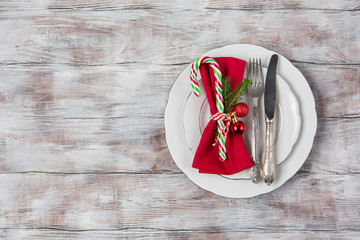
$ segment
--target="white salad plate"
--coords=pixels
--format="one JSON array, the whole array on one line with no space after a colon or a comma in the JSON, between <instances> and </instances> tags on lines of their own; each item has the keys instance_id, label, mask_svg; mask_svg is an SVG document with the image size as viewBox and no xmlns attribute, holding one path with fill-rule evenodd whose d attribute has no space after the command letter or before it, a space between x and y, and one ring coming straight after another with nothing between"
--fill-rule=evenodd
<instances>
[{"instance_id":1,"label":"white salad plate","mask_svg":"<svg viewBox=\"0 0 360 240\"><path fill-rule=\"evenodd\" d=\"M274 156L276 165L282 163L291 152L292 148L297 140L301 123L299 112L299 106L296 98L285 81L278 75L277 76L276 83L278 91L277 92L277 98L274 120L274 147L273 145ZM185 104L183 117L183 121L185 137L188 146L194 155L200 141L204 129L209 121L210 111L208 102L205 94L201 94L199 98L190 92ZM243 98L241 102L245 102L249 107L249 113L246 117L239 119L245 123L246 130L243 136L248 153L251 153L252 116L253 116L252 100L248 92ZM259 131L260 135L258 140L260 144L259 150L264 149L265 137L265 120L263 102L265 97L261 96L259 104ZM225 177L235 179L250 179L250 178L247 170L235 174L223 176ZM263 67L263 75L266 76L267 69ZM202 85L201 86L201 92L204 92ZM260 150L260 157L263 154Z\"/></svg>"},{"instance_id":2,"label":"white salad plate","mask_svg":"<svg viewBox=\"0 0 360 240\"><path fill-rule=\"evenodd\" d=\"M170 92L164 118L165 123L166 139L169 150L176 164L187 176L192 181L200 187L221 196L235 198L247 198L270 192L280 187L298 171L305 161L312 147L317 125L317 120L314 97L306 80L299 70L286 58L279 54L277 73L278 91L282 91L288 86L292 94L285 97L290 99L291 95L295 96L296 101L290 101L289 104L297 103L299 114L299 121L296 125L299 129L291 129L290 134L296 136L294 144L284 143L291 146L289 152L284 151L285 159L283 159L281 164L277 164L275 180L272 185L268 186L262 182L254 185L247 177L241 178L236 177L234 179L215 174L207 174L199 173L197 169L192 168L192 164L195 148L194 142L189 144L185 136L184 119L187 112L184 112L191 89L189 77L191 63L182 71L176 80ZM261 58L263 66L267 66L271 56L276 53L259 46L246 44L235 44L212 50L202 56L219 57L234 57L245 60L252 58ZM285 131L291 123L285 122L285 109L290 109L296 112L296 106L282 106L281 101L279 97L278 112L280 120L277 128L278 139L276 145L283 146L279 141L289 133ZM201 131L201 126L206 125L206 106L200 107L200 111L198 110L197 114L198 120L194 119ZM288 114L296 119L296 114ZM208 102L203 100L201 104ZM247 122L247 126L252 125ZM282 92L278 96L282 96ZM250 112L248 116L252 116Z\"/></svg>"}]
</instances>

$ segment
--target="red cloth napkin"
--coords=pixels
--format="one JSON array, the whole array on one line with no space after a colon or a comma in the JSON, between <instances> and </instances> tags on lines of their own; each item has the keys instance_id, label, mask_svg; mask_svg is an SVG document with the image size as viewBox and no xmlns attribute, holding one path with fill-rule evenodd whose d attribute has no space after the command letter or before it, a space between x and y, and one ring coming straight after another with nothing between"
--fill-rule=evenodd
<instances>
[{"instance_id":1,"label":"red cloth napkin","mask_svg":"<svg viewBox=\"0 0 360 240\"><path fill-rule=\"evenodd\" d=\"M210 120L204 131L195 155L194 158L192 167L199 169L199 173L206 173L230 175L236 173L253 166L253 163L246 149L244 141L242 136L229 133L226 140L227 154L227 159L223 162L219 160L218 146L212 146L215 140L215 129L216 121ZM245 61L231 57L220 57L215 59L219 65L223 77L228 76L231 80L232 90L242 81L246 63ZM210 107L211 114L216 114L215 91L215 77L212 70L207 63L200 66L200 72L205 91Z\"/></svg>"}]
</instances>

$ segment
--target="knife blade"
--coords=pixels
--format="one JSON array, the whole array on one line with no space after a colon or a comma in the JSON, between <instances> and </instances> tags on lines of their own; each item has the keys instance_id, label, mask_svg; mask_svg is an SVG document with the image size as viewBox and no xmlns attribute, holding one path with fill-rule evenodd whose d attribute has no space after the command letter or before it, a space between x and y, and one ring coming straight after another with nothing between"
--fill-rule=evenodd
<instances>
[{"instance_id":1,"label":"knife blade","mask_svg":"<svg viewBox=\"0 0 360 240\"><path fill-rule=\"evenodd\" d=\"M272 120L274 116L276 97L276 72L278 57L279 56L275 54L271 57L266 77L265 90L264 96L265 98L264 107L265 105L265 113L268 119Z\"/></svg>"},{"instance_id":2,"label":"knife blade","mask_svg":"<svg viewBox=\"0 0 360 240\"><path fill-rule=\"evenodd\" d=\"M263 170L263 174L264 182L269 186L272 184L275 178L275 164L273 156L273 120L275 111L276 97L276 71L278 59L278 55L274 54L270 60L266 77L264 99L265 116L266 128L266 138L264 159Z\"/></svg>"}]
</instances>

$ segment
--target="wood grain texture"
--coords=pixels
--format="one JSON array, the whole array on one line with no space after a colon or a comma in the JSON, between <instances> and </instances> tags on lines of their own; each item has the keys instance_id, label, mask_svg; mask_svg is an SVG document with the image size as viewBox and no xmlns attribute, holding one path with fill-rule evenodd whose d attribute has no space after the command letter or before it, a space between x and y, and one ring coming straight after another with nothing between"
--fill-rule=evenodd
<instances>
[{"instance_id":1,"label":"wood grain texture","mask_svg":"<svg viewBox=\"0 0 360 240\"><path fill-rule=\"evenodd\" d=\"M7 121L0 129L1 141L0 172L5 173L38 172L62 173L181 173L172 160L166 144L163 119L135 118L91 119L37 119L25 118L21 121L17 120ZM360 128L358 119L319 119L317 132L313 148L301 172L321 174L360 174L360 168L358 163L360 152L358 145L360 138L359 132ZM341 148L335 146L346 146ZM131 128L126 127L130 124Z\"/></svg>"},{"instance_id":2,"label":"wood grain texture","mask_svg":"<svg viewBox=\"0 0 360 240\"><path fill-rule=\"evenodd\" d=\"M74 230L107 229L131 229L135 228L178 230L236 232L242 229L265 229L273 232L276 227L292 230L304 229L318 231L339 231L352 229L360 230L360 220L358 200L360 196L360 185L352 183L360 180L359 175L331 175L327 176L315 174L299 174L287 182L280 188L271 193L249 199L231 199L220 197L199 188L182 174L171 175L167 174L117 174L111 175L83 174L79 175L59 174L36 174L0 174L0 183L7 191L0 198L4 210L0 216L0 224L5 228L40 228L44 227Z\"/></svg>"},{"instance_id":3,"label":"wood grain texture","mask_svg":"<svg viewBox=\"0 0 360 240\"><path fill-rule=\"evenodd\" d=\"M163 118L168 94L177 76L187 65L173 65L133 64L114 64L102 66L69 66L65 64L37 65L30 65L10 65L0 66L1 75L0 80L0 114L8 117L5 119L37 118L41 117L50 118L72 119L77 118L95 119L136 117Z\"/></svg>"},{"instance_id":4,"label":"wood grain texture","mask_svg":"<svg viewBox=\"0 0 360 240\"><path fill-rule=\"evenodd\" d=\"M0 114L8 119L19 119L23 117L39 118L39 117L67 119L72 118L88 118L153 117L163 117L169 91L178 75L188 64L174 65L136 64L119 64L113 64L102 66L68 66L64 64L39 65L8 65L0 66ZM360 66L352 66L324 65L300 63L295 63L296 67L303 73L312 89L316 103L318 117L353 117L360 116L360 92L359 88L360 76Z\"/></svg>"},{"instance_id":5,"label":"wood grain texture","mask_svg":"<svg viewBox=\"0 0 360 240\"><path fill-rule=\"evenodd\" d=\"M3 0L0 5L3 9L20 10L27 11L37 9L78 10L105 11L111 11L133 9L160 9L164 10L169 9L221 9L244 10L275 9L273 10L284 9L310 9L350 11L355 11L360 9L360 3L356 0L336 1L338 0L320 0L316 1L308 0L293 0L289 1L283 0L274 1L258 0L246 0L242 1L228 0L224 1L206 0L199 1L181 0L168 1L166 0L148 1L140 0L125 1L93 0L77 0L79 1L67 0L58 1L48 0L39 1L33 0L26 1L22 0Z\"/></svg>"},{"instance_id":6,"label":"wood grain texture","mask_svg":"<svg viewBox=\"0 0 360 240\"><path fill-rule=\"evenodd\" d=\"M357 239L358 233L352 232L321 231L293 231L289 230L282 232L266 232L260 229L244 231L231 232L227 231L226 234L220 231L216 232L216 230L207 232L201 231L177 230L179 231L163 231L160 229L146 230L142 229L110 230L82 231L71 231L52 229L30 229L8 229L6 230L0 230L0 237L11 240L26 239L52 240L63 239L77 239L96 240L100 239L104 240L113 239L138 239L142 240L155 239L167 239L178 240L189 239L208 240L231 239L253 239L260 238L266 235L267 240L292 239L295 235L297 240L298 239Z\"/></svg>"},{"instance_id":7,"label":"wood grain texture","mask_svg":"<svg viewBox=\"0 0 360 240\"><path fill-rule=\"evenodd\" d=\"M360 4L358 0L336 0L220 1L206 0L195 2L187 0L164 1L54 0L5 0L0 2L0 239L278 239L357 239L360 231L360 178L359 158L360 124ZM233 43L249 43L263 46L278 52L290 59L306 78L314 94L318 118L318 127L313 148L306 162L293 178L274 192L248 199L227 199L202 190L190 181L177 167L172 160L166 144L163 116L169 92L178 74L198 56L211 49Z\"/></svg>"},{"instance_id":8,"label":"wood grain texture","mask_svg":"<svg viewBox=\"0 0 360 240\"><path fill-rule=\"evenodd\" d=\"M295 63L295 65L303 74L307 80L312 90L315 99L317 115L321 118L327 118L342 117L347 118L356 117L360 117L360 84L360 66L342 65L343 66L327 64L318 65L320 64L303 64Z\"/></svg>"},{"instance_id":9,"label":"wood grain texture","mask_svg":"<svg viewBox=\"0 0 360 240\"><path fill-rule=\"evenodd\" d=\"M294 10L264 11L200 10L151 10L97 11L89 13L88 11L63 11L46 9L22 12L19 16L16 11L7 11L2 13L0 25L3 40L0 46L0 64L22 64L26 63L49 64L65 63L74 65L102 65L112 63L134 63L169 64L188 63L198 56L213 48L234 43L248 43L260 45L273 50L295 61L343 64L360 64L359 36L360 28L360 11L338 11L332 12L317 10L297 10L295 15Z\"/></svg>"}]
</instances>

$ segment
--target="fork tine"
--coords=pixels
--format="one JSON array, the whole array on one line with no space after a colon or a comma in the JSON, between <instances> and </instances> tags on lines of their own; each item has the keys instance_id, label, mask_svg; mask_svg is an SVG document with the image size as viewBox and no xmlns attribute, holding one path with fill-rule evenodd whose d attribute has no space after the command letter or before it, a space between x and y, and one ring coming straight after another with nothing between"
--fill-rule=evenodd
<instances>
[{"instance_id":1,"label":"fork tine","mask_svg":"<svg viewBox=\"0 0 360 240\"><path fill-rule=\"evenodd\" d=\"M251 79L253 87L254 86L256 86L256 74L255 76L256 72L255 59L252 59L252 79Z\"/></svg>"},{"instance_id":2,"label":"fork tine","mask_svg":"<svg viewBox=\"0 0 360 240\"><path fill-rule=\"evenodd\" d=\"M255 75L254 79L255 77L255 82L256 86L259 86L260 82L259 81L259 66L258 59L256 58L254 63L255 67Z\"/></svg>"},{"instance_id":3,"label":"fork tine","mask_svg":"<svg viewBox=\"0 0 360 240\"><path fill-rule=\"evenodd\" d=\"M247 71L247 77L250 81L250 85L251 85L253 84L252 79L252 61L250 58L247 65L248 66Z\"/></svg>"},{"instance_id":4,"label":"fork tine","mask_svg":"<svg viewBox=\"0 0 360 240\"><path fill-rule=\"evenodd\" d=\"M264 78L262 70L262 67L261 58L259 58L259 62L260 72L260 84L263 85L264 85Z\"/></svg>"}]
</instances>

